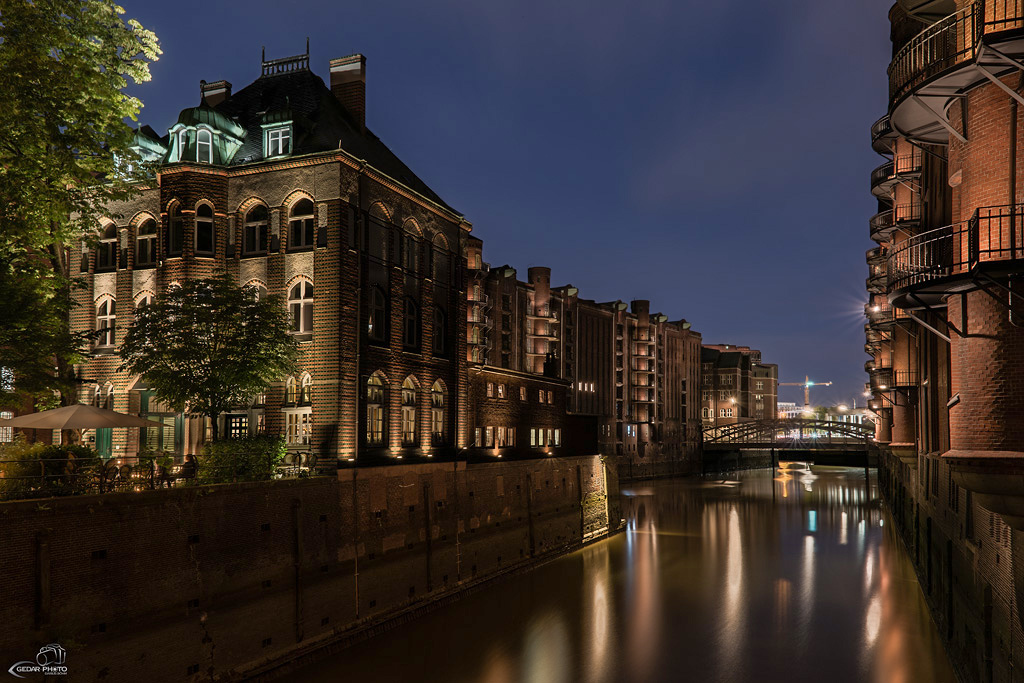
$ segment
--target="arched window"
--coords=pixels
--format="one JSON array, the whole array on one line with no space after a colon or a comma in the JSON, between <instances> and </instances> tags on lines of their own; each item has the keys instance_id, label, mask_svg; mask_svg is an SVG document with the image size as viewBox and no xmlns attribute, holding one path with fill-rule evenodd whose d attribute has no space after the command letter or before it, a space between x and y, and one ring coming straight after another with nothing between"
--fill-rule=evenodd
<instances>
[{"instance_id":1,"label":"arched window","mask_svg":"<svg viewBox=\"0 0 1024 683\"><path fill-rule=\"evenodd\" d=\"M136 230L136 243L135 268L152 266L156 264L157 258L157 243L156 226L155 221L151 219L147 219L138 226Z\"/></svg>"},{"instance_id":2,"label":"arched window","mask_svg":"<svg viewBox=\"0 0 1024 683\"><path fill-rule=\"evenodd\" d=\"M112 298L106 298L98 305L96 315L96 329L98 333L96 344L99 347L114 347L115 340L116 301Z\"/></svg>"},{"instance_id":3,"label":"arched window","mask_svg":"<svg viewBox=\"0 0 1024 683\"><path fill-rule=\"evenodd\" d=\"M409 272L414 274L418 272L419 255L419 246L415 235L407 231L403 233L402 238L403 242L402 249L402 265Z\"/></svg>"},{"instance_id":4,"label":"arched window","mask_svg":"<svg viewBox=\"0 0 1024 683\"><path fill-rule=\"evenodd\" d=\"M448 246L446 240L441 234L437 234L433 240L432 258L433 262L432 267L432 274L433 278L437 283L446 284L449 282L449 265Z\"/></svg>"},{"instance_id":5,"label":"arched window","mask_svg":"<svg viewBox=\"0 0 1024 683\"><path fill-rule=\"evenodd\" d=\"M109 271L114 270L116 266L117 246L117 227L112 223L105 226L101 235L97 250L96 271Z\"/></svg>"},{"instance_id":6,"label":"arched window","mask_svg":"<svg viewBox=\"0 0 1024 683\"><path fill-rule=\"evenodd\" d=\"M178 161L184 161L187 147L188 135L188 129L181 129L178 134Z\"/></svg>"},{"instance_id":7,"label":"arched window","mask_svg":"<svg viewBox=\"0 0 1024 683\"><path fill-rule=\"evenodd\" d=\"M374 287L371 292L369 311L368 328L368 336L371 341L383 343L387 341L387 300L380 288Z\"/></svg>"},{"instance_id":8,"label":"arched window","mask_svg":"<svg viewBox=\"0 0 1024 683\"><path fill-rule=\"evenodd\" d=\"M444 311L439 307L434 307L433 320L432 345L433 354L440 356L445 355L446 351L446 342L447 334L446 317Z\"/></svg>"},{"instance_id":9,"label":"arched window","mask_svg":"<svg viewBox=\"0 0 1024 683\"><path fill-rule=\"evenodd\" d=\"M152 293L144 293L137 296L135 303L136 310L138 310L148 306L152 304L153 298Z\"/></svg>"},{"instance_id":10,"label":"arched window","mask_svg":"<svg viewBox=\"0 0 1024 683\"><path fill-rule=\"evenodd\" d=\"M295 203L291 210L288 249L310 248L314 246L314 206L310 200L304 198Z\"/></svg>"},{"instance_id":11,"label":"arched window","mask_svg":"<svg viewBox=\"0 0 1024 683\"><path fill-rule=\"evenodd\" d=\"M433 445L441 445L446 443L446 409L447 405L445 385L438 379L431 387L431 437Z\"/></svg>"},{"instance_id":12,"label":"arched window","mask_svg":"<svg viewBox=\"0 0 1024 683\"><path fill-rule=\"evenodd\" d=\"M184 237L184 218L179 204L175 203L171 208L169 213L168 222L166 246L168 257L182 256Z\"/></svg>"},{"instance_id":13,"label":"arched window","mask_svg":"<svg viewBox=\"0 0 1024 683\"><path fill-rule=\"evenodd\" d=\"M214 235L213 208L208 204L201 204L196 208L195 229L195 250L196 254L205 255L214 255Z\"/></svg>"},{"instance_id":14,"label":"arched window","mask_svg":"<svg viewBox=\"0 0 1024 683\"><path fill-rule=\"evenodd\" d=\"M366 429L366 444L379 446L384 444L384 430L386 409L384 403L384 390L382 382L376 374L367 379L366 396L367 424Z\"/></svg>"},{"instance_id":15,"label":"arched window","mask_svg":"<svg viewBox=\"0 0 1024 683\"><path fill-rule=\"evenodd\" d=\"M313 330L314 297L313 283L307 280L303 280L290 287L288 301L292 324L292 331L301 334L311 334Z\"/></svg>"},{"instance_id":16,"label":"arched window","mask_svg":"<svg viewBox=\"0 0 1024 683\"><path fill-rule=\"evenodd\" d=\"M406 348L415 349L419 348L420 338L420 329L419 308L412 298L407 297L404 302L403 317L403 343Z\"/></svg>"},{"instance_id":17,"label":"arched window","mask_svg":"<svg viewBox=\"0 0 1024 683\"><path fill-rule=\"evenodd\" d=\"M285 390L285 404L290 405L295 405L298 399L297 384L294 377L288 377L286 381Z\"/></svg>"},{"instance_id":18,"label":"arched window","mask_svg":"<svg viewBox=\"0 0 1024 683\"><path fill-rule=\"evenodd\" d=\"M105 388L105 390L101 399L101 403L99 407L109 410L113 410L114 406L114 389L112 385L108 383Z\"/></svg>"},{"instance_id":19,"label":"arched window","mask_svg":"<svg viewBox=\"0 0 1024 683\"><path fill-rule=\"evenodd\" d=\"M92 406L99 408L102 403L102 390L99 385L95 385L93 389L92 396Z\"/></svg>"},{"instance_id":20,"label":"arched window","mask_svg":"<svg viewBox=\"0 0 1024 683\"><path fill-rule=\"evenodd\" d=\"M402 427L402 444L407 446L416 444L416 384L411 376L405 379L402 386L402 392L401 396L402 404L402 411L401 415Z\"/></svg>"},{"instance_id":21,"label":"arched window","mask_svg":"<svg viewBox=\"0 0 1024 683\"><path fill-rule=\"evenodd\" d=\"M211 132L200 128L197 132L197 162L202 163L213 163L212 136Z\"/></svg>"},{"instance_id":22,"label":"arched window","mask_svg":"<svg viewBox=\"0 0 1024 683\"><path fill-rule=\"evenodd\" d=\"M311 405L311 398L312 380L309 373L305 373L301 379L298 401L300 405Z\"/></svg>"},{"instance_id":23,"label":"arched window","mask_svg":"<svg viewBox=\"0 0 1024 683\"><path fill-rule=\"evenodd\" d=\"M246 214L244 224L243 253L247 255L258 254L264 254L268 247L268 215L267 208L262 205L257 205Z\"/></svg>"}]
</instances>

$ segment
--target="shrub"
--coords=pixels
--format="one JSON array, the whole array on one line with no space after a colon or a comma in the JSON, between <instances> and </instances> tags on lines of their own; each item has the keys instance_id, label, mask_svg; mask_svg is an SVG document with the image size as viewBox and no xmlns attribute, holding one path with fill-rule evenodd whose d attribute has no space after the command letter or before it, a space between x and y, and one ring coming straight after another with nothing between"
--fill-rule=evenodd
<instances>
[{"instance_id":1,"label":"shrub","mask_svg":"<svg viewBox=\"0 0 1024 683\"><path fill-rule=\"evenodd\" d=\"M93 450L85 446L75 444L57 445L47 445L40 443L29 443L20 438L0 449L0 499L8 500L72 495L86 492L94 482L95 476L100 460Z\"/></svg>"},{"instance_id":2,"label":"shrub","mask_svg":"<svg viewBox=\"0 0 1024 683\"><path fill-rule=\"evenodd\" d=\"M218 483L236 481L268 480L272 477L276 468L283 460L287 450L285 440L281 437L261 435L210 442L204 446L203 456L198 459L198 481L205 483Z\"/></svg>"}]
</instances>

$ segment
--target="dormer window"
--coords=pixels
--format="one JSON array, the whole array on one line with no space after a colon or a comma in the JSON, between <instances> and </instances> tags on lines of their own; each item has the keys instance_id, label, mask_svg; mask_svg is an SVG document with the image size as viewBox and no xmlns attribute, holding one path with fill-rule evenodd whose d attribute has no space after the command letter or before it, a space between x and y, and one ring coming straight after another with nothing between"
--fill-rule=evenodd
<instances>
[{"instance_id":1,"label":"dormer window","mask_svg":"<svg viewBox=\"0 0 1024 683\"><path fill-rule=\"evenodd\" d=\"M201 129L197 131L197 162L202 163L213 163L212 140L212 135L210 131Z\"/></svg>"},{"instance_id":2,"label":"dormer window","mask_svg":"<svg viewBox=\"0 0 1024 683\"><path fill-rule=\"evenodd\" d=\"M284 155L291 153L291 130L290 126L280 126L273 128L267 129L265 133L265 158Z\"/></svg>"},{"instance_id":3,"label":"dormer window","mask_svg":"<svg viewBox=\"0 0 1024 683\"><path fill-rule=\"evenodd\" d=\"M188 131L184 129L178 132L178 161L185 161L185 154L187 147L187 142L188 140L187 135Z\"/></svg>"}]
</instances>

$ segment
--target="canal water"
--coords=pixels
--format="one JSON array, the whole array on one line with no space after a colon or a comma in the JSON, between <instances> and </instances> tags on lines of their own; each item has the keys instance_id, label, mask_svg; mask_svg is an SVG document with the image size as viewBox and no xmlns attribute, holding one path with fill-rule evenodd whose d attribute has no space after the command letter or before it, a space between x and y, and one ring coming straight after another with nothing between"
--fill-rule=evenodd
<instances>
[{"instance_id":1,"label":"canal water","mask_svg":"<svg viewBox=\"0 0 1024 683\"><path fill-rule=\"evenodd\" d=\"M794 466L791 470L745 472L722 479L675 479L636 484L622 491L627 531L523 574L497 582L453 604L293 673L293 681L432 681L454 683L673 681L763 682L778 681L921 683L956 682L913 570L879 503L874 471L868 481L862 469Z\"/></svg>"}]
</instances>

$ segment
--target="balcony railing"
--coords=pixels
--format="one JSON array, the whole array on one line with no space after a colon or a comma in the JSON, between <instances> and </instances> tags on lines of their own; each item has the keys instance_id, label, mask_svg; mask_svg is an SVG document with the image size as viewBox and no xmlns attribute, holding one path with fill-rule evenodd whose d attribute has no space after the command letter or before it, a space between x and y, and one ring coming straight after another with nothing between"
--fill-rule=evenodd
<instances>
[{"instance_id":1,"label":"balcony railing","mask_svg":"<svg viewBox=\"0 0 1024 683\"><path fill-rule=\"evenodd\" d=\"M918 386L918 375L917 371L911 370L897 370L893 372L893 386L900 387L914 387Z\"/></svg>"},{"instance_id":2,"label":"balcony railing","mask_svg":"<svg viewBox=\"0 0 1024 683\"><path fill-rule=\"evenodd\" d=\"M871 173L870 184L870 188L873 193L877 194L876 190L878 189L880 185L891 179L894 175L894 161L887 161L874 169Z\"/></svg>"},{"instance_id":3,"label":"balcony railing","mask_svg":"<svg viewBox=\"0 0 1024 683\"><path fill-rule=\"evenodd\" d=\"M885 264L887 257L887 248L879 246L866 251L866 260L869 265Z\"/></svg>"},{"instance_id":4,"label":"balcony railing","mask_svg":"<svg viewBox=\"0 0 1024 683\"><path fill-rule=\"evenodd\" d=\"M892 371L888 369L883 370L877 370L871 373L870 382L871 391L886 391L892 387Z\"/></svg>"},{"instance_id":5,"label":"balcony railing","mask_svg":"<svg viewBox=\"0 0 1024 683\"><path fill-rule=\"evenodd\" d=\"M969 220L916 235L891 248L888 263L890 277L889 286L894 290L920 286L945 277L969 274L972 269L983 263L1015 260L1024 258L1024 205L980 207Z\"/></svg>"},{"instance_id":6,"label":"balcony railing","mask_svg":"<svg viewBox=\"0 0 1024 683\"><path fill-rule=\"evenodd\" d=\"M870 227L870 233L873 238L893 229L894 225L894 211L890 209L878 213L871 217L869 221Z\"/></svg>"},{"instance_id":7,"label":"balcony railing","mask_svg":"<svg viewBox=\"0 0 1024 683\"><path fill-rule=\"evenodd\" d=\"M912 39L897 52L888 70L890 86L890 103L900 100L921 84L951 68L974 59L982 43L982 36L1024 28L1024 0L980 0L928 27Z\"/></svg>"},{"instance_id":8,"label":"balcony railing","mask_svg":"<svg viewBox=\"0 0 1024 683\"><path fill-rule=\"evenodd\" d=\"M889 66L890 102L894 102L902 98L920 84L950 68L973 58L976 51L976 45L980 37L978 21L979 9L977 4L972 4L925 29L900 49Z\"/></svg>"},{"instance_id":9,"label":"balcony railing","mask_svg":"<svg viewBox=\"0 0 1024 683\"><path fill-rule=\"evenodd\" d=\"M923 156L921 150L916 150L910 154L900 155L895 158L894 171L894 176L913 176L921 173L923 166Z\"/></svg>"},{"instance_id":10,"label":"balcony railing","mask_svg":"<svg viewBox=\"0 0 1024 683\"><path fill-rule=\"evenodd\" d=\"M894 133L890 121L888 114L883 116L871 126L871 136L873 148L877 151L882 151L886 150L888 146L885 142L886 139L891 137Z\"/></svg>"}]
</instances>

